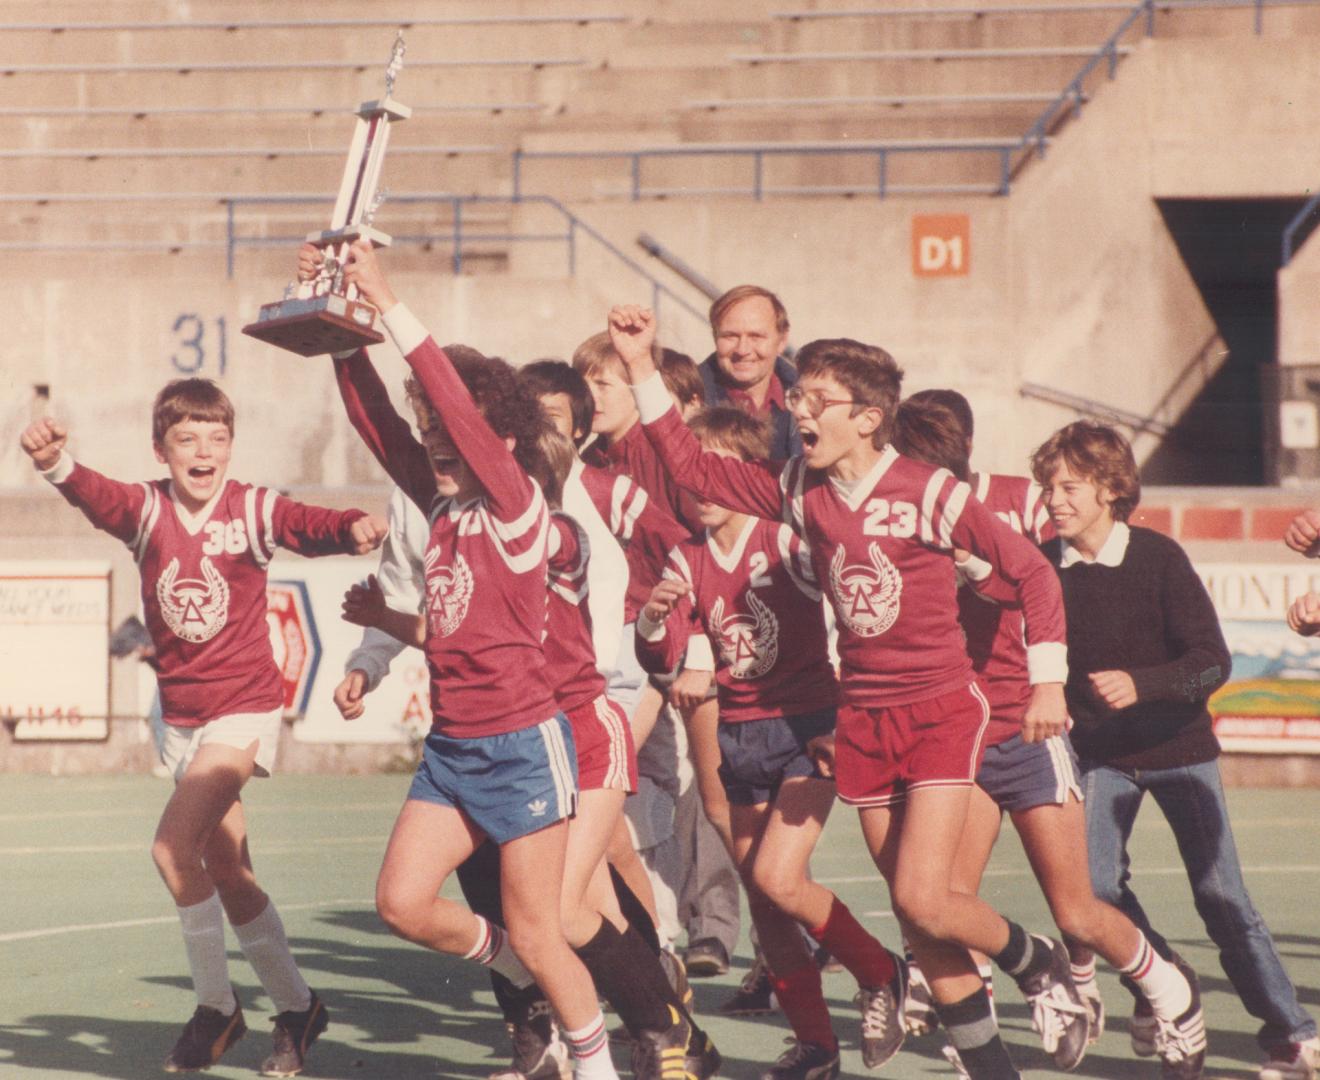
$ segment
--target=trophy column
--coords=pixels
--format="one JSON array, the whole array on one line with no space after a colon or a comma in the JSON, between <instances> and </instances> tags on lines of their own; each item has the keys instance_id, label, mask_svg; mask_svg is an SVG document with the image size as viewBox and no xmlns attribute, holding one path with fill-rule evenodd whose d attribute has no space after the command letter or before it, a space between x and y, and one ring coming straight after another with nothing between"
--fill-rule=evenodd
<instances>
[{"instance_id":1,"label":"trophy column","mask_svg":"<svg viewBox=\"0 0 1320 1080\"><path fill-rule=\"evenodd\" d=\"M363 103L357 111L357 122L329 229L308 234L307 240L326 252L319 276L308 282L292 282L282 300L261 306L257 320L244 327L242 333L304 356L312 356L347 351L385 340L376 327L378 313L374 307L357 296L357 289L343 282L342 266L351 241L366 237L377 246L388 246L392 238L371 225L382 198L378 187L392 123L409 118L412 110L392 99L394 83L401 66L405 49L401 31L396 38L386 76L384 98Z\"/></svg>"}]
</instances>

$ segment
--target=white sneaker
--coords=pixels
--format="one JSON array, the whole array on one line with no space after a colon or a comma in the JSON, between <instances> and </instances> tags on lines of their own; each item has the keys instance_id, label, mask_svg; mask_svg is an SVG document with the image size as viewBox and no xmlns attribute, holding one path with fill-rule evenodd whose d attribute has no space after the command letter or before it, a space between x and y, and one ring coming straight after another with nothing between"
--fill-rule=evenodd
<instances>
[{"instance_id":1,"label":"white sneaker","mask_svg":"<svg viewBox=\"0 0 1320 1080\"><path fill-rule=\"evenodd\" d=\"M1090 1030L1088 1044L1095 1044L1103 1033L1105 1020L1105 1007L1096 981L1092 978L1086 982L1076 983L1078 993L1088 1010L1090 1017Z\"/></svg>"},{"instance_id":2,"label":"white sneaker","mask_svg":"<svg viewBox=\"0 0 1320 1080\"><path fill-rule=\"evenodd\" d=\"M1158 1023L1148 1002L1143 998L1136 1003L1129 1025L1129 1034L1133 1052L1139 1057L1153 1057L1156 1053L1156 1039L1158 1028Z\"/></svg>"},{"instance_id":3,"label":"white sneaker","mask_svg":"<svg viewBox=\"0 0 1320 1080\"><path fill-rule=\"evenodd\" d=\"M1270 1060L1263 1064L1258 1074L1259 1080L1315 1080L1320 1062L1320 1037L1314 1037L1300 1043L1288 1043L1272 1050Z\"/></svg>"}]
</instances>

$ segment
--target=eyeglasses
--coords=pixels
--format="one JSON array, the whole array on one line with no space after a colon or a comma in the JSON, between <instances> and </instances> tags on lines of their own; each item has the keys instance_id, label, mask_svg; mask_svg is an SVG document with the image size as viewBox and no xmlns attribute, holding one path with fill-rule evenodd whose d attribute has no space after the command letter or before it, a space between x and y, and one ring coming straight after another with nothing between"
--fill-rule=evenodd
<instances>
[{"instance_id":1,"label":"eyeglasses","mask_svg":"<svg viewBox=\"0 0 1320 1080\"><path fill-rule=\"evenodd\" d=\"M827 398L819 390L804 390L799 387L793 387L785 393L785 402L790 410L794 410L800 405L804 406L810 418L815 419L820 417L826 408L834 405L843 404L854 405L858 403L851 399L835 399Z\"/></svg>"}]
</instances>

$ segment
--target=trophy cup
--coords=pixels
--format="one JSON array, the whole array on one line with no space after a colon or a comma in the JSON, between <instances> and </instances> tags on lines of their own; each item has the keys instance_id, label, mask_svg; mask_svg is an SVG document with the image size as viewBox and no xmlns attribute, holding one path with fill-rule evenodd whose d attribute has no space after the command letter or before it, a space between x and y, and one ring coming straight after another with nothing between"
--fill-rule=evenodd
<instances>
[{"instance_id":1,"label":"trophy cup","mask_svg":"<svg viewBox=\"0 0 1320 1080\"><path fill-rule=\"evenodd\" d=\"M371 225L384 194L377 191L391 123L409 118L411 109L392 100L394 83L402 64L405 47L401 30L395 41L386 74L384 98L363 103L357 111L357 122L329 230L310 233L306 239L324 251L325 257L317 277L307 282L290 283L282 300L261 306L258 319L243 328L243 333L304 356L341 352L384 341L384 336L376 329L377 309L358 297L356 288L343 282L343 266L351 241L365 237L378 246L388 246L391 238Z\"/></svg>"}]
</instances>

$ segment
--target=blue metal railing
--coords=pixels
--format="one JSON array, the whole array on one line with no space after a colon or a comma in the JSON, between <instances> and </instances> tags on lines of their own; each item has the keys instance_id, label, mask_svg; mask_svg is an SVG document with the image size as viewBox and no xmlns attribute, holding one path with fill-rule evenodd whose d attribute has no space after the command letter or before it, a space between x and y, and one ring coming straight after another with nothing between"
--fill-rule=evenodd
<instances>
[{"instance_id":1,"label":"blue metal railing","mask_svg":"<svg viewBox=\"0 0 1320 1080\"><path fill-rule=\"evenodd\" d=\"M1281 268L1289 265L1296 251L1320 222L1320 214L1316 213L1320 205L1320 191L1316 191L1285 226L1282 238L1282 255Z\"/></svg>"},{"instance_id":2,"label":"blue metal railing","mask_svg":"<svg viewBox=\"0 0 1320 1080\"><path fill-rule=\"evenodd\" d=\"M766 157L869 157L875 160L875 179L869 189L882 199L890 192L889 163L893 156L931 153L992 155L998 158L1000 182L994 189L994 194L1006 194L1008 182L1013 170L1013 158L1027 146L1026 138L1021 143L988 138L938 141L932 140L906 146L898 139L892 143L872 142L852 146L764 145L675 146L629 150L514 150L512 156L512 188L514 200L523 198L523 162L538 160L622 160L628 162L629 182L628 200L635 202L649 194L749 194L759 202L768 194L808 194L835 193L830 189L802 185L772 189L765 184L764 167ZM752 174L749 185L733 189L706 189L685 187L679 191L648 191L642 187L642 161L669 158L706 158L711 157L750 158ZM848 188L850 194L860 193L864 188ZM931 191L939 190L941 185L928 185Z\"/></svg>"},{"instance_id":3,"label":"blue metal railing","mask_svg":"<svg viewBox=\"0 0 1320 1080\"><path fill-rule=\"evenodd\" d=\"M651 305L659 317L663 301L667 302L696 319L704 329L708 326L706 314L655 277L603 235L552 197L540 195L525 195L515 198L437 193L390 196L389 204L429 204L450 207L452 218L448 232L433 232L421 235L400 235L393 238L402 243L452 245L451 268L456 275L462 273L464 264L464 245L474 243L563 243L565 248L569 276L576 276L579 235L585 237L650 285ZM475 233L464 230L463 208L483 204L522 205L542 205L555 212L563 223L563 232L527 233ZM226 199L226 259L227 277L234 278L236 250L246 247L290 247L302 241L303 235L257 237L241 235L237 207L322 204L333 204L333 197L309 196L235 196Z\"/></svg>"}]
</instances>

